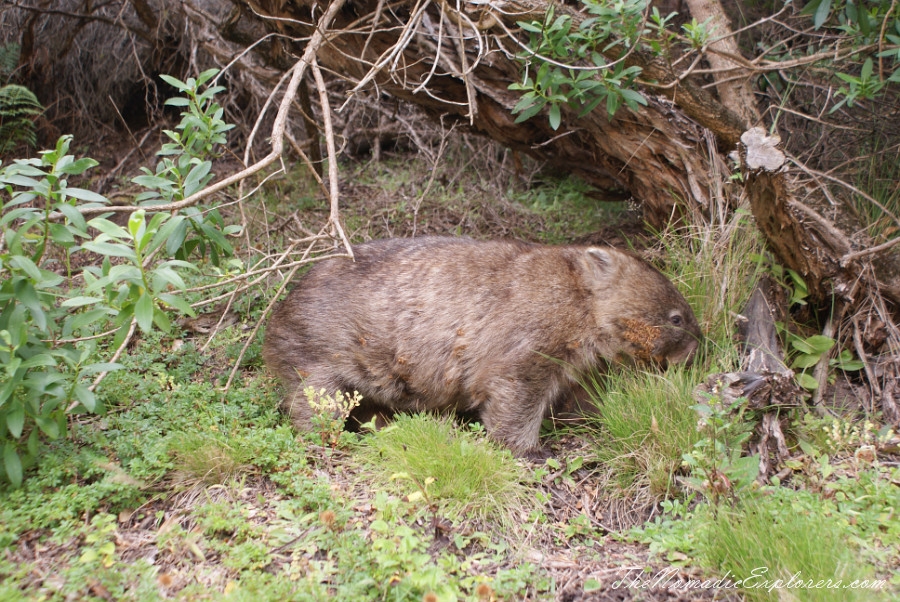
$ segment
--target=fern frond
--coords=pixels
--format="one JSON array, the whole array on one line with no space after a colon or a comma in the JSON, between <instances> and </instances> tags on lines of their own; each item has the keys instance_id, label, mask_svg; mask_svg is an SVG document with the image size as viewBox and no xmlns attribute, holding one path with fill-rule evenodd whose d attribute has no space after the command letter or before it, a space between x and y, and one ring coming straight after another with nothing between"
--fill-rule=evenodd
<instances>
[{"instance_id":1,"label":"fern frond","mask_svg":"<svg viewBox=\"0 0 900 602\"><path fill-rule=\"evenodd\" d=\"M35 95L26 87L14 84L0 87L0 155L12 150L19 144L23 142L31 146L36 146L36 135L34 131L33 118L40 114L44 109Z\"/></svg>"},{"instance_id":2,"label":"fern frond","mask_svg":"<svg viewBox=\"0 0 900 602\"><path fill-rule=\"evenodd\" d=\"M16 43L10 43L0 47L0 76L7 76L12 74L18 64L21 50L20 45Z\"/></svg>"}]
</instances>

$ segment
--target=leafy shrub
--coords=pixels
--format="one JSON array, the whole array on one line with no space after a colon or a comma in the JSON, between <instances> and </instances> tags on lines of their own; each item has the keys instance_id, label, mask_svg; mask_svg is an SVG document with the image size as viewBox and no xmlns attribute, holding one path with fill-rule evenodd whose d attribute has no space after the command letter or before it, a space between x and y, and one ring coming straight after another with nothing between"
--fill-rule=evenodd
<instances>
[{"instance_id":1,"label":"leafy shrub","mask_svg":"<svg viewBox=\"0 0 900 602\"><path fill-rule=\"evenodd\" d=\"M0 366L0 439L5 477L17 487L23 480L23 470L37 459L40 435L55 440L65 433L67 414L102 410L89 379L121 366L99 360L102 346L120 347L137 327L146 334L156 327L167 332L171 326L166 307L193 316L193 310L177 292L187 288L178 270L196 268L184 260L188 226L193 223L199 242L218 253L231 252L223 236L233 230L213 231L210 222L168 212L150 213L150 207L132 212L125 228L101 216L86 222L82 210L107 206L108 200L99 194L69 185L68 178L82 175L98 163L92 159L70 156L71 136L61 136L54 150L41 152L38 158L16 161L0 170L0 185L3 191L3 213L0 219ZM189 98L170 99L169 104L189 107L175 131L165 132L174 141L159 152L165 157L154 179L137 181L152 189L138 200L157 202L160 195L182 198L209 182L211 163L208 158L229 127L221 122L222 109L210 100L220 87L197 93L196 88L216 73L208 70L198 79L177 85ZM71 269L74 255L88 255L89 265L82 270L80 283Z\"/></svg>"}]
</instances>

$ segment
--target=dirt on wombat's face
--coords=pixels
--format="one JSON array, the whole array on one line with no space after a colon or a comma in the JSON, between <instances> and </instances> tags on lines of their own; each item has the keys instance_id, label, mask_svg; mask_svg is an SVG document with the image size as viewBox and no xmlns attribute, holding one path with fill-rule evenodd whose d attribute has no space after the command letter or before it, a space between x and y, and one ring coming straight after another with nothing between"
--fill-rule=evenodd
<instances>
[{"instance_id":1,"label":"dirt on wombat's face","mask_svg":"<svg viewBox=\"0 0 900 602\"><path fill-rule=\"evenodd\" d=\"M297 428L309 429L311 411L301 391L305 387L359 391L368 405L394 410L460 410L476 413L492 436L520 454L537 448L540 423L554 403L571 394L581 373L599 365L628 358L671 364L691 360L701 334L692 310L673 284L654 268L633 254L610 248L571 246L555 247L507 241L481 242L465 238L424 237L373 241L353 247L356 260L336 259L315 265L278 306L268 322L263 353L268 366L288 389L285 404Z\"/></svg>"}]
</instances>

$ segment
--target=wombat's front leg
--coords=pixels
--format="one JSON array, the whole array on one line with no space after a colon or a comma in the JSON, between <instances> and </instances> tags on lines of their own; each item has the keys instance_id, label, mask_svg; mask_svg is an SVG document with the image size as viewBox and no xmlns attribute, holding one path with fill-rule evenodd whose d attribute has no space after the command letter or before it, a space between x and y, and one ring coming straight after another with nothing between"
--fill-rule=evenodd
<instances>
[{"instance_id":1,"label":"wombat's front leg","mask_svg":"<svg viewBox=\"0 0 900 602\"><path fill-rule=\"evenodd\" d=\"M489 435L499 442L506 445L519 457L535 451L540 447L539 434L547 405L540 399L529 398L528 392L522 387L508 381L501 385L493 388L488 398L481 407L479 415Z\"/></svg>"}]
</instances>

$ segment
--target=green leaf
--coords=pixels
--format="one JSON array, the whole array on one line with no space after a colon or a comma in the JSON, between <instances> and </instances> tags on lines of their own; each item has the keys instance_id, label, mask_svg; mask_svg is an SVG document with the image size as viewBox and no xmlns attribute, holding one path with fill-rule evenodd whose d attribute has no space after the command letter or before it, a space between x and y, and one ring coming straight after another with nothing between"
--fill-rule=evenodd
<instances>
[{"instance_id":1,"label":"green leaf","mask_svg":"<svg viewBox=\"0 0 900 602\"><path fill-rule=\"evenodd\" d=\"M134 308L134 314L140 329L146 333L152 330L154 307L154 303L152 298L149 294L145 292L139 298Z\"/></svg>"},{"instance_id":2,"label":"green leaf","mask_svg":"<svg viewBox=\"0 0 900 602\"><path fill-rule=\"evenodd\" d=\"M145 175L143 176L138 176L132 179L132 182L141 186L152 189L159 189L166 190L170 189L175 185L169 180L162 177L150 175Z\"/></svg>"},{"instance_id":3,"label":"green leaf","mask_svg":"<svg viewBox=\"0 0 900 602\"><path fill-rule=\"evenodd\" d=\"M88 222L89 226L112 238L123 239L128 237L128 231L122 227L105 218L99 217L93 219Z\"/></svg>"},{"instance_id":4,"label":"green leaf","mask_svg":"<svg viewBox=\"0 0 900 602\"><path fill-rule=\"evenodd\" d=\"M189 223L183 216L178 215L162 226L157 234L157 237L164 237L166 244L166 251L168 255L173 256L182 246L187 236ZM155 247L158 241L154 241L150 246Z\"/></svg>"},{"instance_id":5,"label":"green leaf","mask_svg":"<svg viewBox=\"0 0 900 602\"><path fill-rule=\"evenodd\" d=\"M177 295L163 293L158 295L159 299L164 303L169 306L177 309L184 314L192 317L196 315L195 311L185 299Z\"/></svg>"},{"instance_id":6,"label":"green leaf","mask_svg":"<svg viewBox=\"0 0 900 602\"><path fill-rule=\"evenodd\" d=\"M124 369L125 367L123 364L106 362L101 363L97 363L84 366L81 371L81 376L88 376L104 372L109 372Z\"/></svg>"},{"instance_id":7,"label":"green leaf","mask_svg":"<svg viewBox=\"0 0 900 602\"><path fill-rule=\"evenodd\" d=\"M159 78L180 91L188 91L192 87L176 78L169 75L164 74L160 74Z\"/></svg>"},{"instance_id":8,"label":"green leaf","mask_svg":"<svg viewBox=\"0 0 900 602\"><path fill-rule=\"evenodd\" d=\"M586 593L597 591L603 589L603 585L597 580L593 578L589 578L584 581L583 588Z\"/></svg>"},{"instance_id":9,"label":"green leaf","mask_svg":"<svg viewBox=\"0 0 900 602\"><path fill-rule=\"evenodd\" d=\"M78 307L103 302L104 298L84 296L78 296L66 300L61 303L61 307Z\"/></svg>"},{"instance_id":10,"label":"green leaf","mask_svg":"<svg viewBox=\"0 0 900 602\"><path fill-rule=\"evenodd\" d=\"M803 439L798 439L798 443L802 451L808 456L812 458L817 457L820 453L819 449L811 443Z\"/></svg>"},{"instance_id":11,"label":"green leaf","mask_svg":"<svg viewBox=\"0 0 900 602\"><path fill-rule=\"evenodd\" d=\"M144 221L145 211L141 209L134 212L129 216L128 225L128 229L133 239L137 239L139 233L145 222Z\"/></svg>"},{"instance_id":12,"label":"green leaf","mask_svg":"<svg viewBox=\"0 0 900 602\"><path fill-rule=\"evenodd\" d=\"M550 126L554 131L558 129L560 125L561 121L561 113L559 104L554 103L550 106L549 113L549 122Z\"/></svg>"},{"instance_id":13,"label":"green leaf","mask_svg":"<svg viewBox=\"0 0 900 602\"><path fill-rule=\"evenodd\" d=\"M159 266L152 272L154 283L154 291L167 289L168 284L180 290L184 290L186 285L181 276L170 267L166 266Z\"/></svg>"},{"instance_id":14,"label":"green leaf","mask_svg":"<svg viewBox=\"0 0 900 602\"><path fill-rule=\"evenodd\" d=\"M13 443L11 441L7 441L4 448L4 465L7 477L11 483L15 488L19 488L22 483L23 474L21 461Z\"/></svg>"},{"instance_id":15,"label":"green leaf","mask_svg":"<svg viewBox=\"0 0 900 602\"><path fill-rule=\"evenodd\" d=\"M41 279L41 272L31 259L23 255L14 255L9 260L10 265L26 273L31 280L40 281Z\"/></svg>"},{"instance_id":16,"label":"green leaf","mask_svg":"<svg viewBox=\"0 0 900 602\"><path fill-rule=\"evenodd\" d=\"M171 325L170 321L166 312L161 309L157 307L154 311L153 320L157 327L163 332L168 333L171 331Z\"/></svg>"},{"instance_id":17,"label":"green leaf","mask_svg":"<svg viewBox=\"0 0 900 602\"><path fill-rule=\"evenodd\" d=\"M24 427L25 411L24 406L20 404L16 404L14 408L9 411L6 417L6 425L9 432L16 439L20 438Z\"/></svg>"},{"instance_id":18,"label":"green leaf","mask_svg":"<svg viewBox=\"0 0 900 602\"><path fill-rule=\"evenodd\" d=\"M521 112L516 119L514 123L520 123L525 121L529 119L541 111L541 110L546 103L546 99L540 98L529 108Z\"/></svg>"},{"instance_id":19,"label":"green leaf","mask_svg":"<svg viewBox=\"0 0 900 602\"><path fill-rule=\"evenodd\" d=\"M36 367L45 367L56 366L57 362L52 356L46 353L40 353L33 356L22 362L19 366L19 368L28 369Z\"/></svg>"},{"instance_id":20,"label":"green leaf","mask_svg":"<svg viewBox=\"0 0 900 602\"><path fill-rule=\"evenodd\" d=\"M200 73L197 78L195 86L199 88L219 73L219 68L211 68ZM214 93L223 89L217 86L217 87L207 90L207 93Z\"/></svg>"},{"instance_id":21,"label":"green leaf","mask_svg":"<svg viewBox=\"0 0 900 602\"><path fill-rule=\"evenodd\" d=\"M867 58L862 67L861 72L861 80L867 80L871 78L873 70L873 62L871 58Z\"/></svg>"},{"instance_id":22,"label":"green leaf","mask_svg":"<svg viewBox=\"0 0 900 602\"><path fill-rule=\"evenodd\" d=\"M97 161L91 158L81 158L66 165L66 166L59 170L59 172L71 175L79 175L90 169L100 164Z\"/></svg>"},{"instance_id":23,"label":"green leaf","mask_svg":"<svg viewBox=\"0 0 900 602\"><path fill-rule=\"evenodd\" d=\"M81 246L84 248L102 255L113 257L121 257L136 260L135 252L130 248L122 244L101 242L86 242Z\"/></svg>"},{"instance_id":24,"label":"green leaf","mask_svg":"<svg viewBox=\"0 0 900 602\"><path fill-rule=\"evenodd\" d=\"M76 333L81 329L108 316L113 310L106 308L101 309L97 309L80 313L67 319L64 329L64 336L70 336Z\"/></svg>"},{"instance_id":25,"label":"green leaf","mask_svg":"<svg viewBox=\"0 0 900 602\"><path fill-rule=\"evenodd\" d=\"M835 342L832 338L821 335L814 335L806 338L806 343L816 352L821 354L827 352L834 346Z\"/></svg>"},{"instance_id":26,"label":"green leaf","mask_svg":"<svg viewBox=\"0 0 900 602\"><path fill-rule=\"evenodd\" d=\"M46 416L36 416L35 421L39 428L46 436L52 440L54 440L58 438L60 434L59 424L54 418Z\"/></svg>"},{"instance_id":27,"label":"green leaf","mask_svg":"<svg viewBox=\"0 0 900 602\"><path fill-rule=\"evenodd\" d=\"M801 387L808 390L814 390L818 388L818 381L810 375L805 373L801 373L796 376L796 380Z\"/></svg>"},{"instance_id":28,"label":"green leaf","mask_svg":"<svg viewBox=\"0 0 900 602\"><path fill-rule=\"evenodd\" d=\"M49 232L51 240L55 243L67 247L69 247L75 244L76 240L72 231L72 230L63 224L57 223L51 223L49 226Z\"/></svg>"},{"instance_id":29,"label":"green leaf","mask_svg":"<svg viewBox=\"0 0 900 602\"><path fill-rule=\"evenodd\" d=\"M830 15L831 9L831 0L821 0L815 11L813 19L814 21L814 28L817 30L823 25Z\"/></svg>"},{"instance_id":30,"label":"green leaf","mask_svg":"<svg viewBox=\"0 0 900 602\"><path fill-rule=\"evenodd\" d=\"M821 357L821 355L815 354L817 355L801 354L795 358L791 366L793 368L799 368L803 369L811 367L816 365Z\"/></svg>"},{"instance_id":31,"label":"green leaf","mask_svg":"<svg viewBox=\"0 0 900 602\"><path fill-rule=\"evenodd\" d=\"M86 237L87 224L82 214L73 206L67 203L63 203L58 206L59 211L67 218L71 225L71 227L67 227L71 232L74 226L77 230L73 233L82 235Z\"/></svg>"},{"instance_id":32,"label":"green leaf","mask_svg":"<svg viewBox=\"0 0 900 602\"><path fill-rule=\"evenodd\" d=\"M109 200L104 196L89 190L78 188L68 188L68 187L60 191L68 196L79 200L106 205L110 204Z\"/></svg>"},{"instance_id":33,"label":"green leaf","mask_svg":"<svg viewBox=\"0 0 900 602\"><path fill-rule=\"evenodd\" d=\"M73 390L74 397L91 413L95 412L97 404L95 394L82 384L76 384Z\"/></svg>"}]
</instances>

